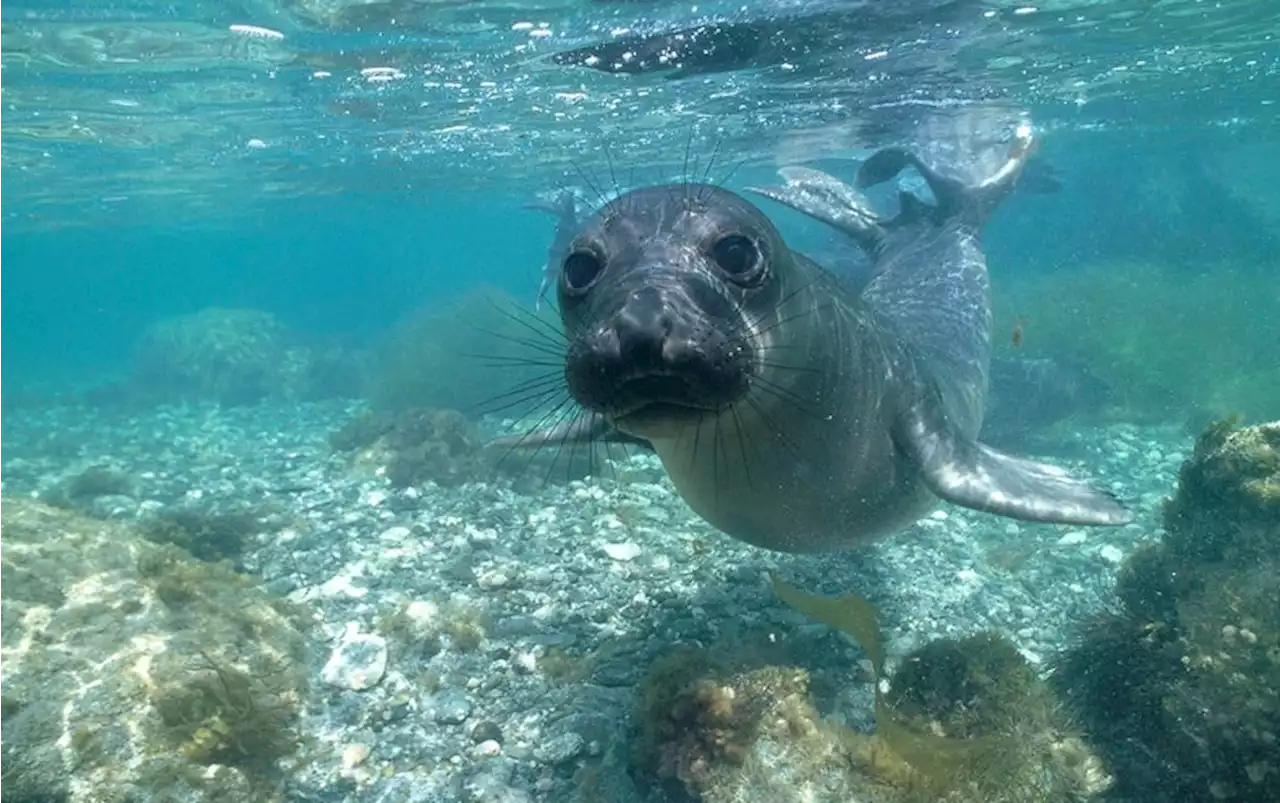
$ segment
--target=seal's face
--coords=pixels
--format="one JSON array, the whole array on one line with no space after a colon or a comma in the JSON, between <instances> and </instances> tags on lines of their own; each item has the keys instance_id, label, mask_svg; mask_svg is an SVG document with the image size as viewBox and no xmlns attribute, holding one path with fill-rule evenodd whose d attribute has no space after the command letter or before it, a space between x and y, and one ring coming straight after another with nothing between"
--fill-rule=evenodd
<instances>
[{"instance_id":1,"label":"seal's face","mask_svg":"<svg viewBox=\"0 0 1280 803\"><path fill-rule=\"evenodd\" d=\"M622 430L652 438L665 426L722 411L747 395L763 346L758 317L752 317L752 309L771 309L779 291L779 260L790 257L777 232L761 211L734 193L705 185L669 185L636 190L613 201L587 221L562 262L558 286L560 309L569 344L565 359L565 373L570 393L581 406L604 415Z\"/></svg>"}]
</instances>

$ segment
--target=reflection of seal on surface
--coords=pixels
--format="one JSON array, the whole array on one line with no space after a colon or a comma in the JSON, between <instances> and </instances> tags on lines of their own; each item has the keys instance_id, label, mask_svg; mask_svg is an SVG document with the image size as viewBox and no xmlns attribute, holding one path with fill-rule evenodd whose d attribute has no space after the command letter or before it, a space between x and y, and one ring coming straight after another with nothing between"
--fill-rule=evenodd
<instances>
[{"instance_id":1,"label":"reflection of seal on surface","mask_svg":"<svg viewBox=\"0 0 1280 803\"><path fill-rule=\"evenodd\" d=\"M765 214L737 194L705 185L670 185L635 190L606 205L583 224L562 262L557 293L568 343L564 372L572 397L594 415L517 439L526 446L621 434L651 443L676 487L695 512L726 533L762 547L786 551L814 551L846 547L911 523L941 498L968 507L1026 520L1097 524L1123 524L1130 516L1108 496L1055 467L1005 455L976 442L984 411L990 348L987 270L977 237L989 212L1012 186L1029 150L1026 140L994 175L973 186L940 174L903 149L882 149L862 164L857 181L862 187L888 180L910 165L928 180L935 205L904 193L900 214L888 222L875 217L857 191L815 170L787 170L785 187L759 192L829 223L855 238L876 260L872 278L861 294L851 294L819 266L789 249Z\"/></svg>"}]
</instances>

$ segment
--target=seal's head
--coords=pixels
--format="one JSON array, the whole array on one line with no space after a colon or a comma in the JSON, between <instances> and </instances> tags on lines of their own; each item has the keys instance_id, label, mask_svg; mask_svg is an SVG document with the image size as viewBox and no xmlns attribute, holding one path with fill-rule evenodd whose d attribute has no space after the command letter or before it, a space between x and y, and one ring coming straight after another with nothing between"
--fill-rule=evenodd
<instances>
[{"instance_id":1,"label":"seal's head","mask_svg":"<svg viewBox=\"0 0 1280 803\"><path fill-rule=\"evenodd\" d=\"M726 190L704 185L666 185L635 190L611 202L587 220L562 261L558 287L561 315L569 342L564 370L571 395L583 407L602 414L621 430L642 437L659 437L671 426L726 409L747 395L767 345L758 310L773 311L781 290L782 263L791 256L773 224L753 204Z\"/></svg>"}]
</instances>

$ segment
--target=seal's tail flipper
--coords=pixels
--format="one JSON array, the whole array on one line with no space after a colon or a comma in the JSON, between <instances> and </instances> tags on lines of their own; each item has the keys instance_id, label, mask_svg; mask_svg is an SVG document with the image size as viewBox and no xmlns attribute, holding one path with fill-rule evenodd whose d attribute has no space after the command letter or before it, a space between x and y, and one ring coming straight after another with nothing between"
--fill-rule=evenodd
<instances>
[{"instance_id":1,"label":"seal's tail flipper","mask_svg":"<svg viewBox=\"0 0 1280 803\"><path fill-rule=\"evenodd\" d=\"M1029 126L1021 125L1015 130L1015 138L1009 155L1005 162L991 174L975 181L970 181L948 174L943 167L928 164L913 151L898 147L884 148L874 153L859 166L854 184L862 190L891 180L908 167L914 168L926 182L934 197L938 214L944 219L959 215L969 218L973 223L982 224L998 204L1014 187L1020 174L1037 146ZM904 191L901 195L903 204L899 222L918 220L923 206L916 197Z\"/></svg>"},{"instance_id":2,"label":"seal's tail flipper","mask_svg":"<svg viewBox=\"0 0 1280 803\"><path fill-rule=\"evenodd\" d=\"M841 181L821 171L800 167L787 167L777 171L785 183L779 187L747 187L748 191L766 197L824 222L854 239L864 250L873 253L879 248L884 236L880 220L860 192Z\"/></svg>"},{"instance_id":3,"label":"seal's tail flipper","mask_svg":"<svg viewBox=\"0 0 1280 803\"><path fill-rule=\"evenodd\" d=\"M1133 516L1108 493L1072 476L1065 470L1052 465L1010 456L977 442L928 424L924 417L914 417L902 432L901 445L917 462L928 487L942 499L964 507L1026 521L1086 525L1121 525L1132 521Z\"/></svg>"}]
</instances>

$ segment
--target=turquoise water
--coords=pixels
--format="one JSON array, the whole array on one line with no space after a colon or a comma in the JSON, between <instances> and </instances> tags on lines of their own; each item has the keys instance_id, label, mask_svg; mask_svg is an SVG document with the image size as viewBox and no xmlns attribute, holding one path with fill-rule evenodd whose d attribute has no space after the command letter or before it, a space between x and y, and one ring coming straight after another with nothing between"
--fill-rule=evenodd
<instances>
[{"instance_id":1,"label":"turquoise water","mask_svg":"<svg viewBox=\"0 0 1280 803\"><path fill-rule=\"evenodd\" d=\"M1264 803L1280 798L1280 424L1280 400L1280 0L906 0L456 0L113 0L103 3L22 1L1 8L4 464L4 802L130 800L619 803L967 803ZM485 443L509 417L539 419L563 397L564 346L532 312L557 221L529 204L570 187L590 205L640 185L702 179L734 190L777 182L777 169L802 164L847 180L874 149L902 144L963 166L974 152L1002 154L1021 123L1032 127L1039 150L983 232L994 296L992 384L983 442L1067 468L1120 500L1135 519L1117 528L1031 523L946 504L894 534L843 552L793 556L734 541L692 511L656 455L624 446L496 463ZM867 279L848 242L774 203L759 201L788 239L851 284ZM805 594L859 595L817 613Z\"/></svg>"},{"instance_id":2,"label":"turquoise water","mask_svg":"<svg viewBox=\"0 0 1280 803\"><path fill-rule=\"evenodd\" d=\"M5 384L122 364L139 332L155 318L212 305L264 307L296 327L333 332L373 333L420 302L484 280L526 298L542 257L551 221L518 209L533 193L592 176L598 185L673 178L691 154L733 185L769 176L774 165L856 155L909 134L918 121L1006 108L1028 110L1043 138L1043 158L1065 185L1060 194L1004 209L990 234L993 262L1038 271L1118 258L1198 265L1211 260L1275 264L1277 3L1179 2L940 3L384 2L8 4L4 18L4 256L8 258L4 351L10 365ZM555 54L610 40L719 23L760 31L770 45L706 65L696 49L675 59L682 69L627 75L553 64Z\"/></svg>"}]
</instances>

